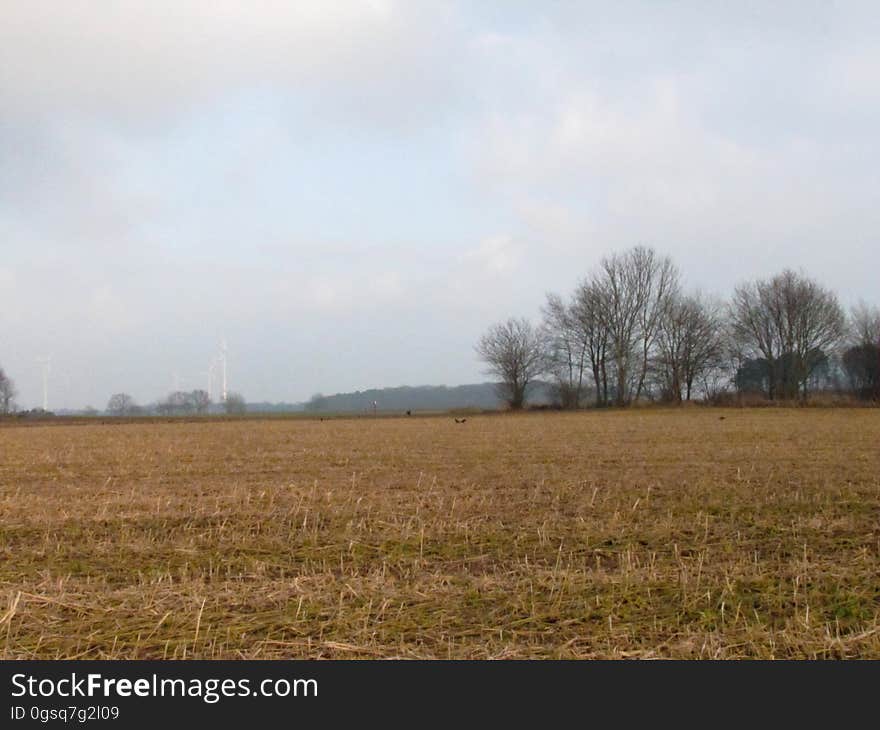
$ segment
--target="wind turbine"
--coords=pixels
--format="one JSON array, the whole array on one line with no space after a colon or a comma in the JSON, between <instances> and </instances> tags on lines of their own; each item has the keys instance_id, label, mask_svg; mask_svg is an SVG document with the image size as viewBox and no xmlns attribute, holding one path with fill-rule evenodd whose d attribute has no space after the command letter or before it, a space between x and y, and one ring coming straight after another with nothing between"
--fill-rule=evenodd
<instances>
[{"instance_id":1,"label":"wind turbine","mask_svg":"<svg viewBox=\"0 0 880 730\"><path fill-rule=\"evenodd\" d=\"M215 391L215 374L217 359L215 356L210 363L207 372L207 391L210 397L214 399L216 394Z\"/></svg>"}]
</instances>

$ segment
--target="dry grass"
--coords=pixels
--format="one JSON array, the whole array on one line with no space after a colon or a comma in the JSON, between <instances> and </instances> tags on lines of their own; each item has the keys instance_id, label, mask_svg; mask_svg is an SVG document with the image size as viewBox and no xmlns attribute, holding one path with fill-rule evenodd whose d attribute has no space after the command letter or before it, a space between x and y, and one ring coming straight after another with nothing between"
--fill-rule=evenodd
<instances>
[{"instance_id":1,"label":"dry grass","mask_svg":"<svg viewBox=\"0 0 880 730\"><path fill-rule=\"evenodd\" d=\"M714 657L880 657L880 411L872 410L691 410L469 417L463 426L442 418L54 425L0 428L0 656L7 658L150 658L429 657L445 658Z\"/></svg>"}]
</instances>

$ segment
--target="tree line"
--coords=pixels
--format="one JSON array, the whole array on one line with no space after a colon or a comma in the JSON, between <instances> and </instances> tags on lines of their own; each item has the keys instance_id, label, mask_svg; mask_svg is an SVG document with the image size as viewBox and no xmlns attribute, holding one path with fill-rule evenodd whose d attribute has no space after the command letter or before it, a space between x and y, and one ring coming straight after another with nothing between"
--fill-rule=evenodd
<instances>
[{"instance_id":1,"label":"tree line","mask_svg":"<svg viewBox=\"0 0 880 730\"><path fill-rule=\"evenodd\" d=\"M880 308L860 304L845 314L835 293L804 274L790 270L738 285L728 301L684 288L679 269L671 258L641 246L605 257L567 296L548 293L538 325L525 318L514 318L492 325L476 344L476 351L499 382L499 395L513 410L525 406L530 384L543 377L552 379L557 404L564 408L623 406L644 400L678 403L694 400L723 402L743 393L774 401L806 400L815 392L848 393L861 400L880 400Z\"/></svg>"},{"instance_id":2,"label":"tree line","mask_svg":"<svg viewBox=\"0 0 880 730\"><path fill-rule=\"evenodd\" d=\"M177 391L170 393L167 397L149 405L139 405L133 397L126 393L114 393L109 399L104 413L109 416L122 417L131 417L149 415L171 416L204 415L212 411L213 402L208 392L200 389L190 391ZM18 406L15 400L17 391L13 380L0 367L0 415L10 415L18 413ZM246 400L240 393L230 392L220 404L222 411L228 414L239 414L246 412ZM81 412L85 415L97 416L101 412L89 406ZM27 413L50 415L40 409L36 409Z\"/></svg>"},{"instance_id":3,"label":"tree line","mask_svg":"<svg viewBox=\"0 0 880 730\"><path fill-rule=\"evenodd\" d=\"M406 386L379 388L331 395L315 394L302 406L305 412L324 413L343 412L366 413L372 411L372 403L377 403L378 411L442 411L458 409L497 409L499 405L495 384L490 382L453 386ZM549 402L544 384L535 384L530 395L530 402Z\"/></svg>"},{"instance_id":4,"label":"tree line","mask_svg":"<svg viewBox=\"0 0 880 730\"><path fill-rule=\"evenodd\" d=\"M208 392L201 389L190 391L174 391L165 398L148 406L139 406L132 397L125 393L119 393L112 395L107 404L106 413L113 416L128 416L149 415L172 416L205 415L212 411L213 402ZM238 393L230 392L224 401L219 404L224 412L228 414L244 413L246 409L246 403L244 397Z\"/></svg>"}]
</instances>

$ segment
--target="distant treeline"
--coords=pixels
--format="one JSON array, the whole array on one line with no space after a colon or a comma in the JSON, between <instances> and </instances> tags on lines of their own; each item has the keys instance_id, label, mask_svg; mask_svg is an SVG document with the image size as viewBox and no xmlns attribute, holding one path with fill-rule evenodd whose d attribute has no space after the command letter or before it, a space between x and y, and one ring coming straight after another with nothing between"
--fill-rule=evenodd
<instances>
[{"instance_id":1,"label":"distant treeline","mask_svg":"<svg viewBox=\"0 0 880 730\"><path fill-rule=\"evenodd\" d=\"M311 412L369 412L373 410L382 411L434 410L438 411L469 408L480 409L496 409L504 404L499 397L497 383L485 383L453 386L410 386L376 389L331 395L315 394L305 405L305 410ZM550 383L538 382L530 383L530 400L534 403L550 403L552 399Z\"/></svg>"}]
</instances>

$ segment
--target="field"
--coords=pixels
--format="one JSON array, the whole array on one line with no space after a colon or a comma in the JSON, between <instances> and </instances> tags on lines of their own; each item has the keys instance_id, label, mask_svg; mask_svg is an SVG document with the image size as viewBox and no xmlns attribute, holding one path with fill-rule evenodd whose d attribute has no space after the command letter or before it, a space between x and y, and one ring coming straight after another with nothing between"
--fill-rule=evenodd
<instances>
[{"instance_id":1,"label":"field","mask_svg":"<svg viewBox=\"0 0 880 730\"><path fill-rule=\"evenodd\" d=\"M4 658L741 658L880 657L880 409L696 409L468 417L464 425L445 417L150 422L1 426L0 438L0 655Z\"/></svg>"}]
</instances>

